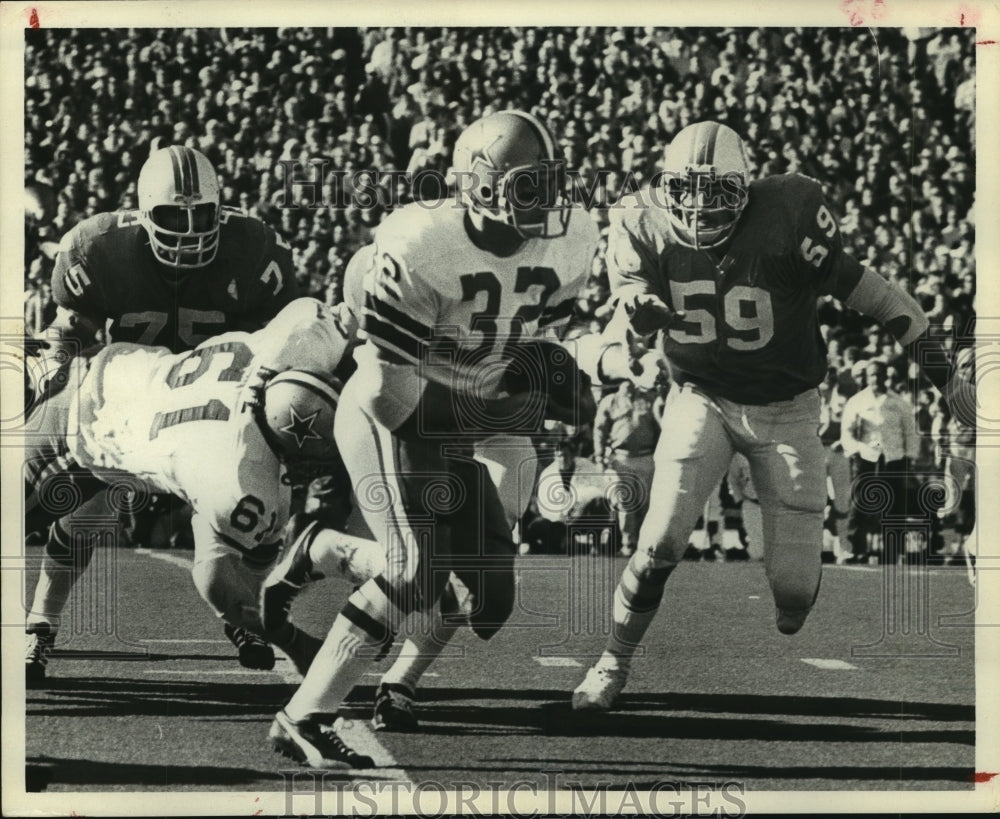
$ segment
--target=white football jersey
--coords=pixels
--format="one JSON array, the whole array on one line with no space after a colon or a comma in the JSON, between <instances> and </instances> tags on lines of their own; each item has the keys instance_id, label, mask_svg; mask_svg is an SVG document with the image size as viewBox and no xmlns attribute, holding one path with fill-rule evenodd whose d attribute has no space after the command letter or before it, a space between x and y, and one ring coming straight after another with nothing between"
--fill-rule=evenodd
<instances>
[{"instance_id":1,"label":"white football jersey","mask_svg":"<svg viewBox=\"0 0 1000 819\"><path fill-rule=\"evenodd\" d=\"M463 221L466 210L448 199L435 203L414 203L392 213L377 227L361 289L355 286L349 271L344 293L368 340L402 362L415 365L422 376L478 398L500 397L496 391L512 349L507 346L536 336L545 329L558 327L568 321L577 297L590 272L599 239L599 230L584 208L572 209L566 234L556 239L529 238L514 254L503 258L477 247L468 236Z\"/></svg>"},{"instance_id":2,"label":"white football jersey","mask_svg":"<svg viewBox=\"0 0 1000 819\"><path fill-rule=\"evenodd\" d=\"M125 343L111 344L96 356L82 384L69 427L71 452L78 462L101 477L126 472L146 482L154 490L174 493L189 502L198 516L204 516L223 539L245 549L277 540L289 516L290 488L282 482L284 467L268 445L250 408L251 388L261 383L259 375L262 368L280 372L294 368L329 376L336 368L347 346L347 337L337 313L316 300L304 298L290 303L264 328L254 333L231 332L205 341L192 351L175 355L165 349Z\"/></svg>"}]
</instances>

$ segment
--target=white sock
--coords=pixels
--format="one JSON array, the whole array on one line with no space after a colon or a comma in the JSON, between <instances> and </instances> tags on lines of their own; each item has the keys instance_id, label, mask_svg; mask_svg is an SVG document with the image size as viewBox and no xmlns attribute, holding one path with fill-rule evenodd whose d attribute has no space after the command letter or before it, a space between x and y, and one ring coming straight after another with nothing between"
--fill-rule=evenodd
<instances>
[{"instance_id":1,"label":"white sock","mask_svg":"<svg viewBox=\"0 0 1000 819\"><path fill-rule=\"evenodd\" d=\"M377 646L386 635L375 633L382 629L390 632L390 603L373 579L352 594L344 608L335 620L325 640L301 684L284 709L290 718L297 721L316 713L336 714L344 700L372 659L362 648Z\"/></svg>"},{"instance_id":2,"label":"white sock","mask_svg":"<svg viewBox=\"0 0 1000 819\"><path fill-rule=\"evenodd\" d=\"M415 616L416 633L405 641L399 654L393 664L382 677L381 682L404 685L415 692L423 673L440 655L457 630L458 625L445 625L442 621L439 605L435 605L430 611L422 612Z\"/></svg>"},{"instance_id":3,"label":"white sock","mask_svg":"<svg viewBox=\"0 0 1000 819\"><path fill-rule=\"evenodd\" d=\"M55 629L59 627L62 613L66 606L75 584L89 565L94 551L93 545L83 546L74 550L65 544L69 537L61 531L59 525L55 524L50 531L33 597L26 620L27 625L42 623L48 623ZM53 551L60 559L52 557Z\"/></svg>"},{"instance_id":4,"label":"white sock","mask_svg":"<svg viewBox=\"0 0 1000 819\"><path fill-rule=\"evenodd\" d=\"M26 620L28 626L46 622L56 629L60 626L61 613L65 608L79 573L57 563L46 556L43 560L41 571L35 587L34 596Z\"/></svg>"}]
</instances>

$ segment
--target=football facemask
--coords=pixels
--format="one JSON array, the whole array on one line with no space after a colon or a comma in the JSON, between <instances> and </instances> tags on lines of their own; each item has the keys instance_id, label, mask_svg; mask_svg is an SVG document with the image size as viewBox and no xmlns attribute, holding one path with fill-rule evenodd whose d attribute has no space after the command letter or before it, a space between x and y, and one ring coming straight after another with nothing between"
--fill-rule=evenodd
<instances>
[{"instance_id":1,"label":"football facemask","mask_svg":"<svg viewBox=\"0 0 1000 819\"><path fill-rule=\"evenodd\" d=\"M725 243L735 230L749 197L749 171L743 142L731 128L714 122L702 122L687 127L677 135L665 152L662 180L667 216L679 241L686 246L696 249L714 248Z\"/></svg>"},{"instance_id":2,"label":"football facemask","mask_svg":"<svg viewBox=\"0 0 1000 819\"><path fill-rule=\"evenodd\" d=\"M153 254L163 265L178 271L204 267L213 260L218 250L220 230L220 190L215 170L210 161L202 153L190 148L173 146L153 153L142 168L137 187L141 223L147 232Z\"/></svg>"},{"instance_id":3,"label":"football facemask","mask_svg":"<svg viewBox=\"0 0 1000 819\"><path fill-rule=\"evenodd\" d=\"M469 126L460 136L455 147L451 175L458 187L463 202L469 210L491 220L511 227L523 238L556 238L565 234L568 225L570 205L566 192L564 165L547 130L535 117L521 111L504 111L481 119Z\"/></svg>"}]
</instances>

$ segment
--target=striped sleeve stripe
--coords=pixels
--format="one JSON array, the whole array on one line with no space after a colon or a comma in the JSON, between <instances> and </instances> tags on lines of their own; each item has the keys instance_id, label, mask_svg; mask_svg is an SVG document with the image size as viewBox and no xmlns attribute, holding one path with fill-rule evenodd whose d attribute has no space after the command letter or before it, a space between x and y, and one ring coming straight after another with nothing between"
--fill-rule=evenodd
<instances>
[{"instance_id":1,"label":"striped sleeve stripe","mask_svg":"<svg viewBox=\"0 0 1000 819\"><path fill-rule=\"evenodd\" d=\"M571 316L575 306L575 300L568 299L553 306L551 305L546 308L539 318L538 322L539 326L544 326L568 319Z\"/></svg>"},{"instance_id":2,"label":"striped sleeve stripe","mask_svg":"<svg viewBox=\"0 0 1000 819\"><path fill-rule=\"evenodd\" d=\"M422 343L411 336L377 317L373 312L366 310L362 317L362 328L380 347L384 344L389 345L414 363L419 363L421 359L421 351Z\"/></svg>"},{"instance_id":3,"label":"striped sleeve stripe","mask_svg":"<svg viewBox=\"0 0 1000 819\"><path fill-rule=\"evenodd\" d=\"M421 323L402 311L388 304L370 293L366 293L365 300L365 308L373 312L414 336L419 340L428 340L432 334L431 328Z\"/></svg>"}]
</instances>

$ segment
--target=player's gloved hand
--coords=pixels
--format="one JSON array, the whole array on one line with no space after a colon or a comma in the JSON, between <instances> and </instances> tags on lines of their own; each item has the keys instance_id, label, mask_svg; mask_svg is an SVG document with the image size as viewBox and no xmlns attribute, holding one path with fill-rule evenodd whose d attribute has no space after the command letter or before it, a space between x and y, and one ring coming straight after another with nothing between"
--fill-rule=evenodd
<instances>
[{"instance_id":1,"label":"player's gloved hand","mask_svg":"<svg viewBox=\"0 0 1000 819\"><path fill-rule=\"evenodd\" d=\"M51 349L52 345L49 341L41 338L26 338L23 344L24 354L29 357L38 358L42 356L43 352Z\"/></svg>"},{"instance_id":2,"label":"player's gloved hand","mask_svg":"<svg viewBox=\"0 0 1000 819\"><path fill-rule=\"evenodd\" d=\"M682 311L674 311L666 305L664 301L654 294L640 294L624 302L623 306L633 331L640 336L648 336L662 329L675 325L683 320L686 314Z\"/></svg>"},{"instance_id":3,"label":"player's gloved hand","mask_svg":"<svg viewBox=\"0 0 1000 819\"><path fill-rule=\"evenodd\" d=\"M578 368L575 358L567 349L553 340L543 339L531 339L517 344L517 349L511 353L511 360L502 383L503 387L514 396L534 391L545 398L544 419L576 426L590 424L596 414L596 404L594 400L589 377Z\"/></svg>"},{"instance_id":4,"label":"player's gloved hand","mask_svg":"<svg viewBox=\"0 0 1000 819\"><path fill-rule=\"evenodd\" d=\"M655 388L657 379L661 372L661 356L658 351L652 350L631 361L630 368L634 376L632 380L637 388L645 390L651 390Z\"/></svg>"}]
</instances>

